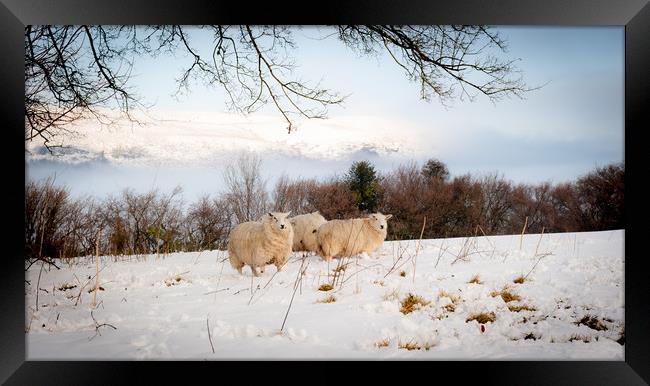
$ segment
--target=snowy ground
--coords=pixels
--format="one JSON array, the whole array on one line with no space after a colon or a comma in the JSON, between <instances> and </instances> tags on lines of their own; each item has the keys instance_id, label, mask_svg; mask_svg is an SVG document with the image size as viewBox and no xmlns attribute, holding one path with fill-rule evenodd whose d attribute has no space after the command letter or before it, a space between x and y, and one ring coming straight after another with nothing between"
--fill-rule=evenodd
<instances>
[{"instance_id":1,"label":"snowy ground","mask_svg":"<svg viewBox=\"0 0 650 386\"><path fill-rule=\"evenodd\" d=\"M36 312L36 290L41 264L33 265L26 274L26 339L28 360L156 359L262 359L379 358L547 360L552 359L624 360L623 332L624 320L624 231L525 235L521 249L519 235L435 240L423 240L416 257L417 241L386 242L376 253L339 262L346 263L331 291L319 291L319 286L328 282L328 264L315 256L296 254L278 275L272 265L258 278L253 278L247 267L242 277L228 264L225 252L180 253L164 256L101 257L97 306L92 308L89 278L96 274L93 258L81 258L58 269L42 269ZM427 303L404 315L401 303L410 293L419 296ZM493 322L466 321L478 312L495 318ZM330 283L338 261L329 264ZM528 274L524 283L513 283L515 278ZM294 288L301 265L305 274ZM479 283L468 283L474 275L479 275ZM332 294L335 302L321 302ZM295 288L295 297L287 314ZM503 296L494 293L505 289ZM521 298L513 301L508 295Z\"/></svg>"}]
</instances>

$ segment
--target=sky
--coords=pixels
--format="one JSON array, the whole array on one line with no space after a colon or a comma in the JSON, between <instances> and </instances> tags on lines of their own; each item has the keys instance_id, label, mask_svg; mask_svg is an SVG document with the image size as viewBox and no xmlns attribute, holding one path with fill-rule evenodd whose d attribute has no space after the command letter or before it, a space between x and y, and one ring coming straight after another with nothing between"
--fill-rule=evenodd
<instances>
[{"instance_id":1,"label":"sky","mask_svg":"<svg viewBox=\"0 0 650 386\"><path fill-rule=\"evenodd\" d=\"M511 98L494 103L480 95L474 102L455 100L443 107L434 97L430 103L419 99L419 85L408 81L402 70L386 55L360 56L334 38L320 39L332 31L322 27L301 27L294 30L296 48L293 52L299 78L322 82L322 86L348 96L342 106L330 106L326 120L301 120L296 131L288 134L282 116L269 105L248 116L227 112L223 91L193 82L188 93L175 98L176 80L193 60L187 55L162 56L157 58L140 57L135 62L132 81L139 94L153 106L145 116L152 121L143 127L126 124L105 129L91 122L79 122L76 127L82 135L66 139L67 150L63 155L54 157L44 153L37 143L27 143L27 178L37 180L55 176L56 183L66 185L74 196L89 194L102 197L129 187L142 191L154 188L167 191L178 185L182 186L188 199L221 191L223 166L245 151L258 151L263 159L263 171L270 185L281 175L324 179L343 174L354 160L369 159L381 173L411 161L421 163L430 158L437 158L446 163L452 176L468 173L478 176L495 172L514 182L535 183L545 181L556 183L573 180L597 167L624 161L624 27L495 27L508 42L508 51L503 57L516 59L528 85L542 87L526 94L525 99ZM209 37L191 33L191 44L205 48L211 43Z\"/></svg>"}]
</instances>

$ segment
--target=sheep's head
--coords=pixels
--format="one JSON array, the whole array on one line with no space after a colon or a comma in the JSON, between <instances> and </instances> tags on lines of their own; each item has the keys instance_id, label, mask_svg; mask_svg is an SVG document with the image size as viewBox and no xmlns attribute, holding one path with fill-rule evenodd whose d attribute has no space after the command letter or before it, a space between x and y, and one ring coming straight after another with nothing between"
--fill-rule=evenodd
<instances>
[{"instance_id":1,"label":"sheep's head","mask_svg":"<svg viewBox=\"0 0 650 386\"><path fill-rule=\"evenodd\" d=\"M265 222L269 223L276 231L282 231L287 232L293 229L288 218L289 212L284 213L280 212L269 212L264 218Z\"/></svg>"},{"instance_id":2,"label":"sheep's head","mask_svg":"<svg viewBox=\"0 0 650 386\"><path fill-rule=\"evenodd\" d=\"M375 213L368 215L370 225L377 230L381 232L386 232L387 228L387 220L391 218L392 216L391 214L385 215L379 212Z\"/></svg>"}]
</instances>

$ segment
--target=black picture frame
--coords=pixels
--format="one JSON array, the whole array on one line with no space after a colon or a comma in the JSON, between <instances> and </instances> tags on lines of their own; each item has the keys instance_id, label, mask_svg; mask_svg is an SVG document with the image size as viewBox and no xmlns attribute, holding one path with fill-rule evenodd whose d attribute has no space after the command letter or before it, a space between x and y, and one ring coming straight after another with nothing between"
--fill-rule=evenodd
<instances>
[{"instance_id":1,"label":"black picture frame","mask_svg":"<svg viewBox=\"0 0 650 386\"><path fill-rule=\"evenodd\" d=\"M243 24L472 24L509 25L625 25L625 133L626 195L625 262L625 361L439 361L399 362L399 366L408 368L395 373L400 380L404 371L438 381L440 374L457 376L458 380L508 384L647 384L650 380L649 306L645 296L650 293L644 260L641 222L646 219L642 197L641 179L648 174L645 161L645 108L650 100L649 69L650 7L647 0L538 1L532 0L435 2L422 0L406 2L365 1L294 5L275 2L254 4L250 2L156 1L2 0L0 8L0 90L2 94L3 170L11 176L4 184L5 201L3 242L7 266L0 270L0 287L4 305L0 324L0 381L9 384L114 384L143 382L152 383L151 375L156 374L167 383L186 382L202 373L217 381L227 379L218 375L221 370L250 382L254 378L311 382L315 379L348 379L356 373L368 383L383 379L395 363L373 362L360 368L358 363L347 364L349 375L339 374L341 363L297 362L288 366L270 362L107 362L25 361L25 315L23 238L25 162L24 143L24 26L31 24L197 24L210 23ZM307 377L292 377L296 369L307 371ZM267 369L257 370L262 363Z\"/></svg>"}]
</instances>

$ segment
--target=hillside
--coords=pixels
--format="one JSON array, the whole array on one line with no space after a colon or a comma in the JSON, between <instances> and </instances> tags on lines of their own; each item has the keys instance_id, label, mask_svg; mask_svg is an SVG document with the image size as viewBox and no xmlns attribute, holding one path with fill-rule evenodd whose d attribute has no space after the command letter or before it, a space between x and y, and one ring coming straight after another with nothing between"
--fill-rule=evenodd
<instances>
[{"instance_id":1,"label":"hillside","mask_svg":"<svg viewBox=\"0 0 650 386\"><path fill-rule=\"evenodd\" d=\"M61 270L34 264L26 274L27 360L160 359L277 359L345 358L498 359L565 359L624 360L624 289L624 230L619 231L525 235L520 249L520 235L427 240L401 241L385 242L379 250L366 256L328 264L317 257L295 253L278 275L272 265L258 278L253 278L247 266L242 277L228 263L225 251L209 251L163 255L101 257L97 306L90 307L96 267L93 257L84 257L60 264ZM339 275L333 289L321 292L319 286L332 281L335 274ZM36 292L40 274L38 308L36 312ZM527 276L522 283L514 283L515 278ZM301 266L304 274L297 283Z\"/></svg>"}]
</instances>

